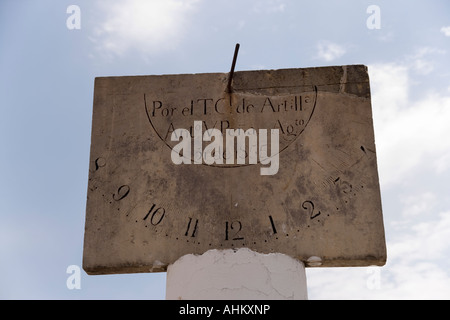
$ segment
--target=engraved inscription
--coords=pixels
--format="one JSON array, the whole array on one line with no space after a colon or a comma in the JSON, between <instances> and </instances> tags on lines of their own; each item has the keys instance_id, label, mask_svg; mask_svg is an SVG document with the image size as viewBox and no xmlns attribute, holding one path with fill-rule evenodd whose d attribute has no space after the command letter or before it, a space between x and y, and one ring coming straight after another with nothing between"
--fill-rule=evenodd
<instances>
[{"instance_id":1,"label":"engraved inscription","mask_svg":"<svg viewBox=\"0 0 450 320\"><path fill-rule=\"evenodd\" d=\"M251 128L256 129L279 129L280 139L279 153L284 150L302 134L307 127L314 113L317 102L317 86L312 86L309 91L296 95L267 96L247 93L225 94L221 97L201 98L188 98L182 99L168 95L163 99L152 94L144 94L144 103L146 115L153 130L164 144L173 149L177 142L171 141L172 133L179 128L185 128L193 138L196 130L207 131L211 129L218 129L225 138L227 129L241 129L245 131ZM219 155L225 159L227 152L225 142L224 149ZM247 165L236 160L232 166L238 166ZM220 167L230 167L229 162L222 165L213 165ZM249 155L248 148L244 150L246 159ZM235 158L239 159L237 154L238 150L235 150ZM196 128L199 124L202 128Z\"/></svg>"}]
</instances>

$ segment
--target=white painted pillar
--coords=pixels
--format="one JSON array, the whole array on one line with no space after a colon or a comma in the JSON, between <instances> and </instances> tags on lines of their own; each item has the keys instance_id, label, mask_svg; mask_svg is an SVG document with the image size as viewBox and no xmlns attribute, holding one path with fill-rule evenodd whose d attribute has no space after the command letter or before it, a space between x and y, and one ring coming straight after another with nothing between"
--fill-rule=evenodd
<instances>
[{"instance_id":1,"label":"white painted pillar","mask_svg":"<svg viewBox=\"0 0 450 320\"><path fill-rule=\"evenodd\" d=\"M167 268L166 299L171 300L280 300L307 300L307 288L305 268L303 263L281 253L261 254L245 248L233 250L211 250L201 255L185 255Z\"/></svg>"}]
</instances>

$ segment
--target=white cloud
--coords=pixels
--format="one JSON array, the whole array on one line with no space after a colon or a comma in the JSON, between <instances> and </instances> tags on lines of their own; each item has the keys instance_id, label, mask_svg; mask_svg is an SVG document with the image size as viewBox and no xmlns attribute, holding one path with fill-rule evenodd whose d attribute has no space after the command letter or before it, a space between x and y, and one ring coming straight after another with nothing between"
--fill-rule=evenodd
<instances>
[{"instance_id":1,"label":"white cloud","mask_svg":"<svg viewBox=\"0 0 450 320\"><path fill-rule=\"evenodd\" d=\"M323 60L327 61L325 62L330 62L341 57L342 56L346 53L346 49L341 45L328 41L322 41L318 43L317 48L317 58Z\"/></svg>"},{"instance_id":2,"label":"white cloud","mask_svg":"<svg viewBox=\"0 0 450 320\"><path fill-rule=\"evenodd\" d=\"M413 176L412 172L422 164L427 163L427 168L431 166L437 172L442 172L447 166L441 162L450 151L450 140L443 137L450 137L450 127L447 122L450 117L450 96L431 92L425 93L416 100L411 100L410 95L411 88L410 67L404 64L380 64L369 67L372 89L372 101L380 180L384 186L402 182L406 182Z\"/></svg>"},{"instance_id":3,"label":"white cloud","mask_svg":"<svg viewBox=\"0 0 450 320\"><path fill-rule=\"evenodd\" d=\"M286 5L283 0L267 0L263 1L257 1L252 10L256 13L262 13L260 12L269 13L276 13L280 12L281 13L285 11L286 7Z\"/></svg>"},{"instance_id":4,"label":"white cloud","mask_svg":"<svg viewBox=\"0 0 450 320\"><path fill-rule=\"evenodd\" d=\"M429 74L433 71L435 67L433 62L429 60L417 59L414 63L414 69L420 74L425 75Z\"/></svg>"},{"instance_id":5,"label":"white cloud","mask_svg":"<svg viewBox=\"0 0 450 320\"><path fill-rule=\"evenodd\" d=\"M446 299L450 298L450 276L449 271L450 261L448 254L450 247L448 240L450 237L450 211L445 211L436 215L429 212L426 221L422 222L415 222L410 224L409 233L401 232L395 233L394 238L388 245L389 258L391 262L388 268L392 276L391 283L392 290L396 293L396 298L411 297L431 299L435 298Z\"/></svg>"},{"instance_id":6,"label":"white cloud","mask_svg":"<svg viewBox=\"0 0 450 320\"><path fill-rule=\"evenodd\" d=\"M431 192L427 192L417 195L409 195L401 198L401 202L405 205L402 212L402 217L405 218L412 217L416 217L420 215L427 216L434 212L433 211L437 198L435 194Z\"/></svg>"},{"instance_id":7,"label":"white cloud","mask_svg":"<svg viewBox=\"0 0 450 320\"><path fill-rule=\"evenodd\" d=\"M450 167L450 151L448 151L439 156L434 160L433 165L436 169L437 174L441 174L448 170Z\"/></svg>"},{"instance_id":8,"label":"white cloud","mask_svg":"<svg viewBox=\"0 0 450 320\"><path fill-rule=\"evenodd\" d=\"M450 37L450 26L446 26L448 27L442 27L440 31L445 35L445 36Z\"/></svg>"},{"instance_id":9,"label":"white cloud","mask_svg":"<svg viewBox=\"0 0 450 320\"><path fill-rule=\"evenodd\" d=\"M413 222L409 223L409 232L396 233L393 239L387 242L388 252L388 261L385 267L378 268L351 268L307 269L308 287L308 292L310 299L444 299L450 299L450 275L449 271L450 261L447 254L450 249L450 210L441 213L425 222L419 223Z\"/></svg>"},{"instance_id":10,"label":"white cloud","mask_svg":"<svg viewBox=\"0 0 450 320\"><path fill-rule=\"evenodd\" d=\"M200 0L154 0L150 1L140 0L120 0L122 1L100 2L98 4L104 20L100 21L95 29L91 39L96 45L98 50L103 56L112 57L122 55L130 50L136 50L144 54L150 54L160 52L164 52L176 48L186 31L189 21L188 17L193 11L195 7Z\"/></svg>"},{"instance_id":11,"label":"white cloud","mask_svg":"<svg viewBox=\"0 0 450 320\"><path fill-rule=\"evenodd\" d=\"M378 40L384 42L393 42L395 39L395 35L393 31L391 30L387 31L383 30L383 31L384 32L377 36L377 38Z\"/></svg>"},{"instance_id":12,"label":"white cloud","mask_svg":"<svg viewBox=\"0 0 450 320\"><path fill-rule=\"evenodd\" d=\"M413 54L407 57L407 61L411 66L411 68L419 74L424 75L430 74L435 68L435 64L434 60L436 55L442 55L446 53L446 51L437 48L429 47L421 47L416 50Z\"/></svg>"},{"instance_id":13,"label":"white cloud","mask_svg":"<svg viewBox=\"0 0 450 320\"><path fill-rule=\"evenodd\" d=\"M398 114L408 103L410 81L407 67L397 64L381 64L369 66L370 81L371 85L373 110L374 116L377 121L374 125L384 128L386 124L393 120Z\"/></svg>"}]
</instances>

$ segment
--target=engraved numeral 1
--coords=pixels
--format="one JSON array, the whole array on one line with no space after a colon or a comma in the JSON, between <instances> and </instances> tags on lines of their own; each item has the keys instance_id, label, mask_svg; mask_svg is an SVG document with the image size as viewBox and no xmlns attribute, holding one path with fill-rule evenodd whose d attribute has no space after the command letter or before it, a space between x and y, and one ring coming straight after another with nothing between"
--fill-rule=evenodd
<instances>
[{"instance_id":1,"label":"engraved numeral 1","mask_svg":"<svg viewBox=\"0 0 450 320\"><path fill-rule=\"evenodd\" d=\"M269 216L270 221L271 223L272 229L274 234L278 233L277 232L272 216Z\"/></svg>"}]
</instances>

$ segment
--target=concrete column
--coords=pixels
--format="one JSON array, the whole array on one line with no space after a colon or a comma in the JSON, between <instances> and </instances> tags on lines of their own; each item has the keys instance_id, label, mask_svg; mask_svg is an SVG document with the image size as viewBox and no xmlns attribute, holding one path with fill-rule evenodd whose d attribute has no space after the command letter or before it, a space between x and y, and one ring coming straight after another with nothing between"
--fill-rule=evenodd
<instances>
[{"instance_id":1,"label":"concrete column","mask_svg":"<svg viewBox=\"0 0 450 320\"><path fill-rule=\"evenodd\" d=\"M283 254L278 253L268 254L261 254L245 248L233 250L211 250L199 256L190 254L182 257L173 264L169 266L167 271L166 300L242 300L246 299L253 300L307 300L307 288L305 268L303 263Z\"/></svg>"}]
</instances>

